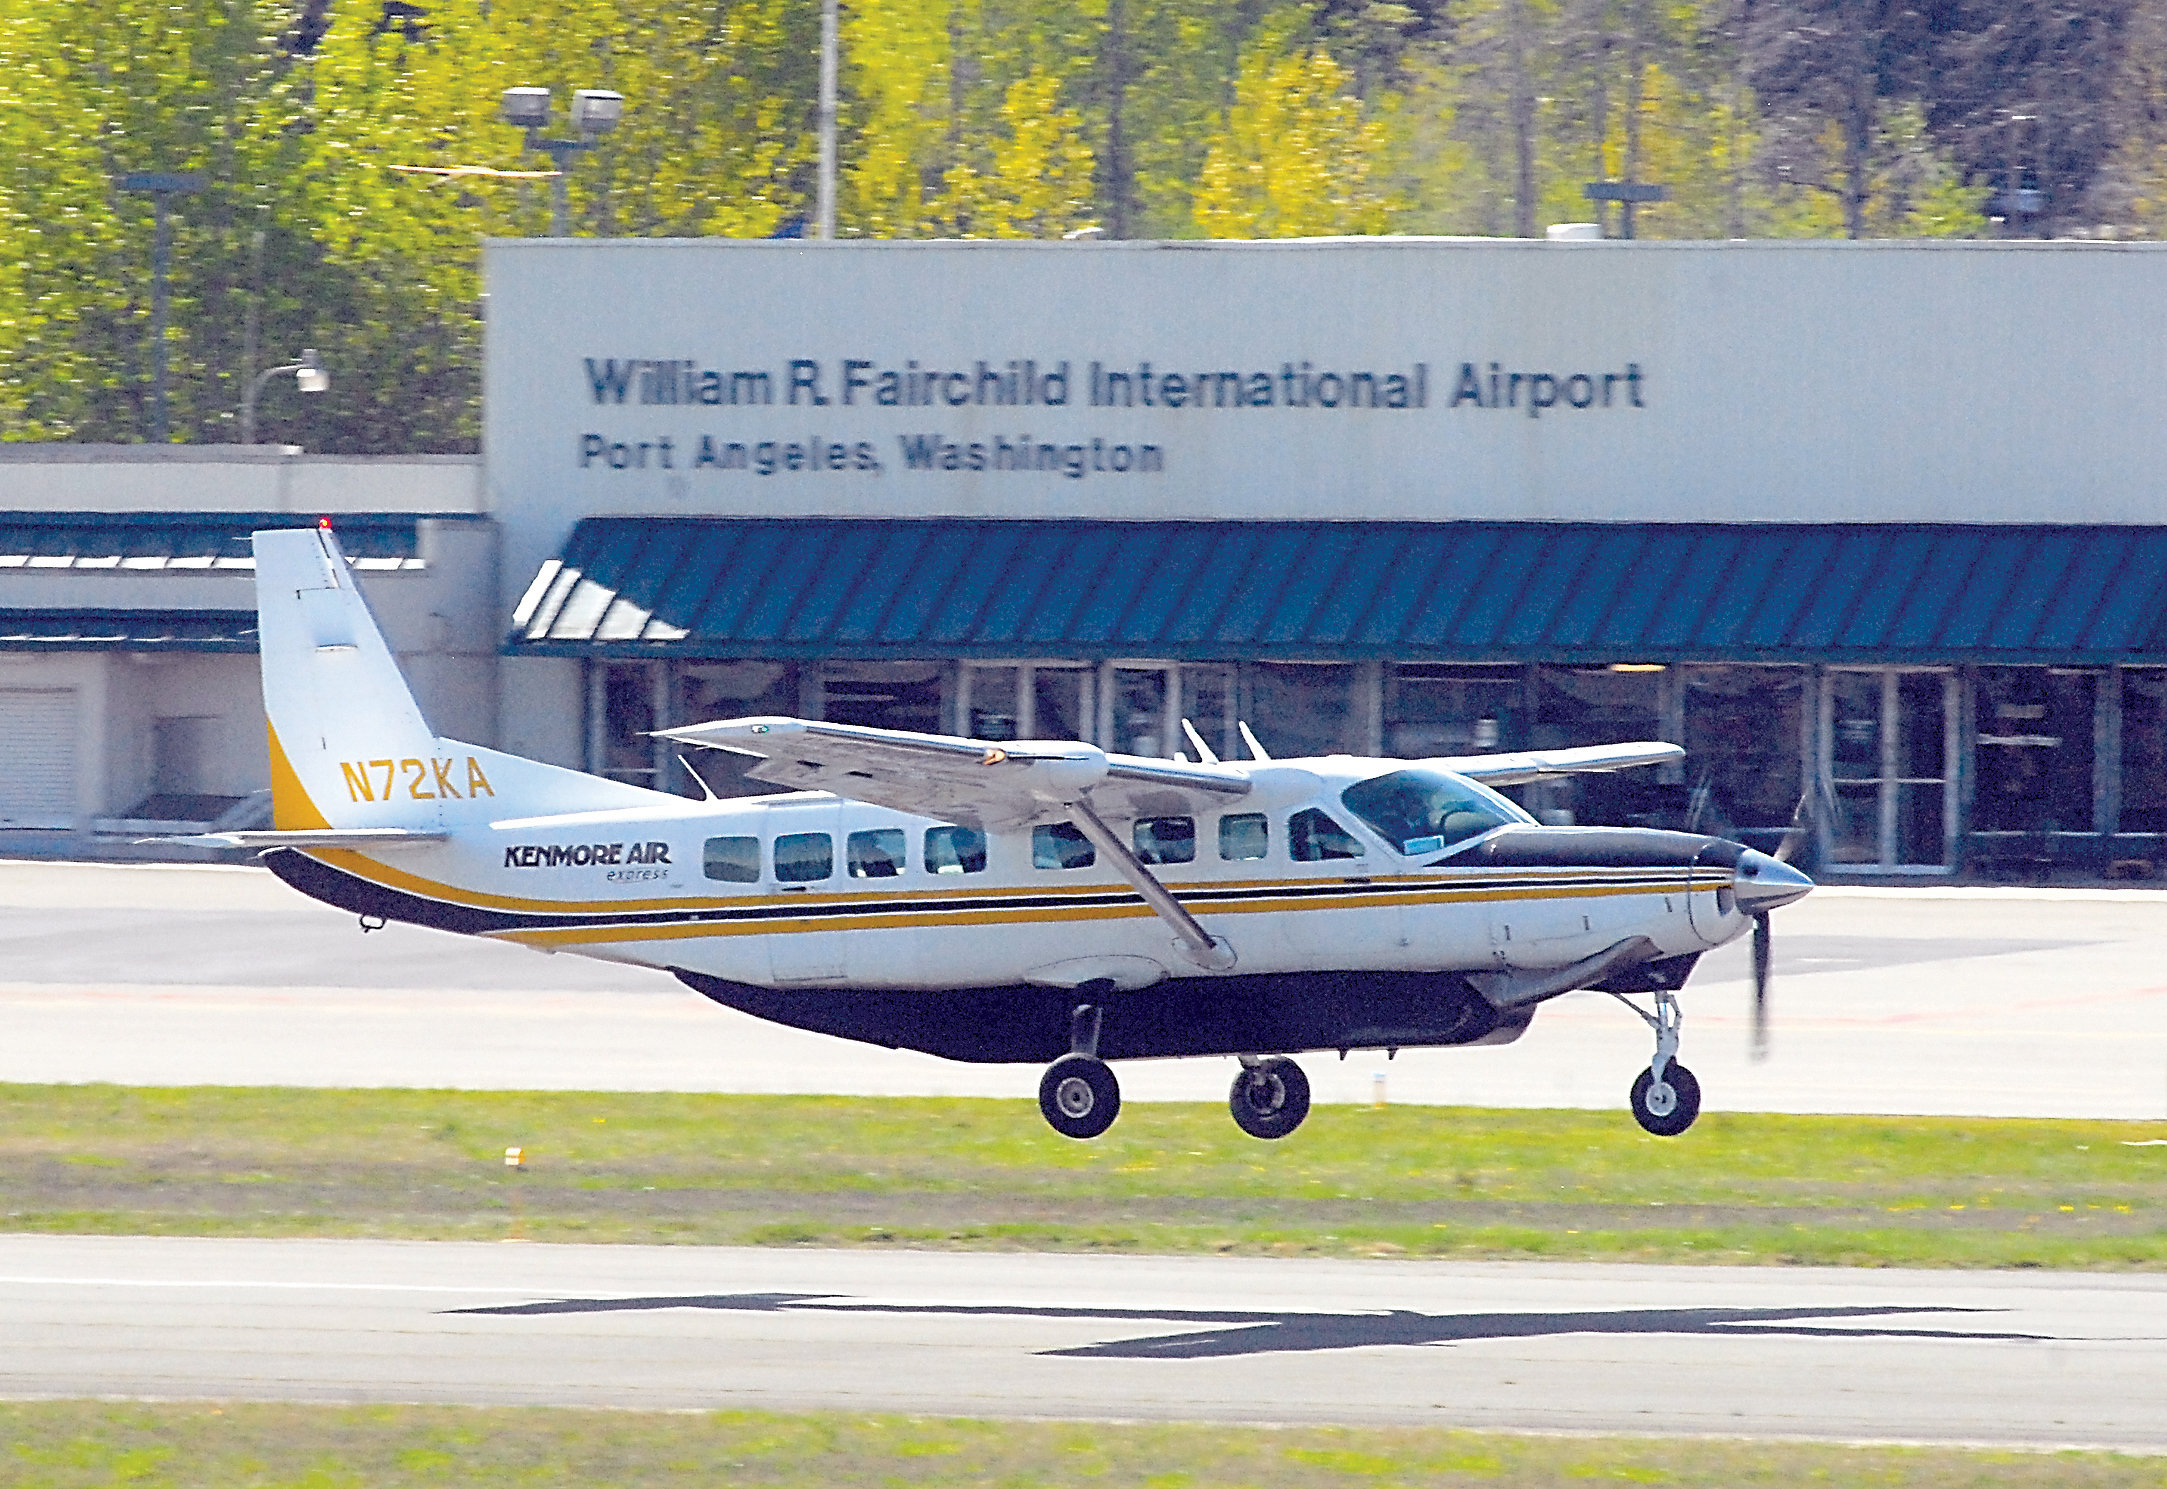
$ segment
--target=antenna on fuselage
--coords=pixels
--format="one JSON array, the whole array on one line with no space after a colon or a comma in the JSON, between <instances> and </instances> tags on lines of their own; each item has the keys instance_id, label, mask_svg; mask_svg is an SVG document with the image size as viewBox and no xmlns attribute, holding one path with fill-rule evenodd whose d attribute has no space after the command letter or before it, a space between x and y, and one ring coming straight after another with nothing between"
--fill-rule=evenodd
<instances>
[{"instance_id":1,"label":"antenna on fuselage","mask_svg":"<svg viewBox=\"0 0 2167 1489\"><path fill-rule=\"evenodd\" d=\"M1259 762L1269 762L1272 757L1261 745L1252 731L1245 721L1237 721L1237 728L1240 736L1254 759Z\"/></svg>"},{"instance_id":2,"label":"antenna on fuselage","mask_svg":"<svg viewBox=\"0 0 2167 1489\"><path fill-rule=\"evenodd\" d=\"M1180 722L1185 735L1198 752L1201 762L1207 764L1217 764L1222 762L1189 719L1183 718Z\"/></svg>"}]
</instances>

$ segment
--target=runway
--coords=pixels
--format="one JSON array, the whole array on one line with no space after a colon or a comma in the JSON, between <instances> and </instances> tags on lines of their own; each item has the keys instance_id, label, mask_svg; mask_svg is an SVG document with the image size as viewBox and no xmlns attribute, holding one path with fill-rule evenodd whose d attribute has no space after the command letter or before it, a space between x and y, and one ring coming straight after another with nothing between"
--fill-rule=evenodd
<instances>
[{"instance_id":1,"label":"runway","mask_svg":"<svg viewBox=\"0 0 2167 1489\"><path fill-rule=\"evenodd\" d=\"M307 901L259 869L0 862L0 1081L806 1092L1030 1097L1036 1067L969 1066L782 1029L706 1002L660 973L395 925L364 937L351 916ZM1686 987L1683 1058L1700 1076L1708 1109L2139 1118L2167 1117L2167 892L1826 888L1776 915L1775 1050L1764 1064L1748 1059L1744 944L1709 954ZM1381 1073L1391 1102L1623 1109L1625 1087L1650 1054L1647 1032L1609 998L1575 993L1545 1006L1524 1039L1503 1048L1312 1056L1306 1062L1319 1101L1367 1102ZM1182 1060L1119 1066L1128 1100L1220 1100L1232 1073L1231 1060Z\"/></svg>"},{"instance_id":2,"label":"runway","mask_svg":"<svg viewBox=\"0 0 2167 1489\"><path fill-rule=\"evenodd\" d=\"M949 1415L1325 1423L1412 1423L1486 1428L2167 1449L2154 1387L2167 1363L2167 1278L2129 1276L913 1253L883 1254L651 1247L16 1236L0 1238L0 1395L557 1404L630 1407L890 1410Z\"/></svg>"}]
</instances>

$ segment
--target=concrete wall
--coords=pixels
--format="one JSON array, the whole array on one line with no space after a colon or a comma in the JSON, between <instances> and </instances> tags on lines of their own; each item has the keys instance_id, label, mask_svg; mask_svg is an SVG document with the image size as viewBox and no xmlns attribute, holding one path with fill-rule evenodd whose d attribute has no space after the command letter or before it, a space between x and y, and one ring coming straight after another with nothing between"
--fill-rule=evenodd
<instances>
[{"instance_id":1,"label":"concrete wall","mask_svg":"<svg viewBox=\"0 0 2167 1489\"><path fill-rule=\"evenodd\" d=\"M291 447L99 445L0 443L0 510L55 512L92 511L256 511L305 513L438 511L469 514L482 512L481 462L478 456L347 457L304 454Z\"/></svg>"},{"instance_id":2,"label":"concrete wall","mask_svg":"<svg viewBox=\"0 0 2167 1489\"><path fill-rule=\"evenodd\" d=\"M491 302L485 394L488 503L506 527L506 596L514 597L578 518L595 512L1232 518L2153 522L2162 506L2156 432L2166 425L2167 245L1880 242L1627 243L1372 239L1212 244L840 243L620 240L494 242L485 252ZM1354 372L1420 381L1406 408L1348 407ZM1082 453L1083 470L995 470L1001 441ZM1149 365L1152 406L1092 406L1092 366L1127 373L1133 398ZM902 443L924 435L954 449L914 471ZM1226 370L1265 403L1220 406ZM1030 362L1032 393L998 384ZM1303 367L1340 383L1299 392ZM942 372L929 397L903 378ZM895 405L881 403L885 372L899 373ZM1159 451L1155 473L1134 469L1145 445ZM1130 451L1130 473L1110 470L1116 447Z\"/></svg>"}]
</instances>

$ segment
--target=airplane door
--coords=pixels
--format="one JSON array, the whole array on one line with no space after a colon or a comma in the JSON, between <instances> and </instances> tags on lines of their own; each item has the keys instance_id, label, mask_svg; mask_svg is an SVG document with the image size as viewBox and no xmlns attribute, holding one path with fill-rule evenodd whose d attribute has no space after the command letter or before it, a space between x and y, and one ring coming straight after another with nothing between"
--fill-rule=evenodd
<instances>
[{"instance_id":1,"label":"airplane door","mask_svg":"<svg viewBox=\"0 0 2167 1489\"><path fill-rule=\"evenodd\" d=\"M779 984L839 981L845 974L843 931L818 928L817 910L842 888L844 868L839 834L841 802L832 801L778 809L768 813L772 828L765 844L770 870L768 889L774 900L803 900L809 913L805 923L780 925L766 936L772 979Z\"/></svg>"}]
</instances>

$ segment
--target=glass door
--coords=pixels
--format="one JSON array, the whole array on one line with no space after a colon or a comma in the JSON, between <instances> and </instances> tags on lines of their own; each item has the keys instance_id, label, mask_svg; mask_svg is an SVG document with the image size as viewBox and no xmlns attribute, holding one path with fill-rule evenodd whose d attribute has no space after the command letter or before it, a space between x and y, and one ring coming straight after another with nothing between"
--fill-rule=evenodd
<instances>
[{"instance_id":1,"label":"glass door","mask_svg":"<svg viewBox=\"0 0 2167 1489\"><path fill-rule=\"evenodd\" d=\"M1822 763L1833 792L1832 809L1824 826L1824 857L1831 865L1889 872L1945 871L1951 862L1955 735L1951 722L1957 706L1957 678L1946 671L1903 669L1831 669L1826 675L1822 699Z\"/></svg>"}]
</instances>

